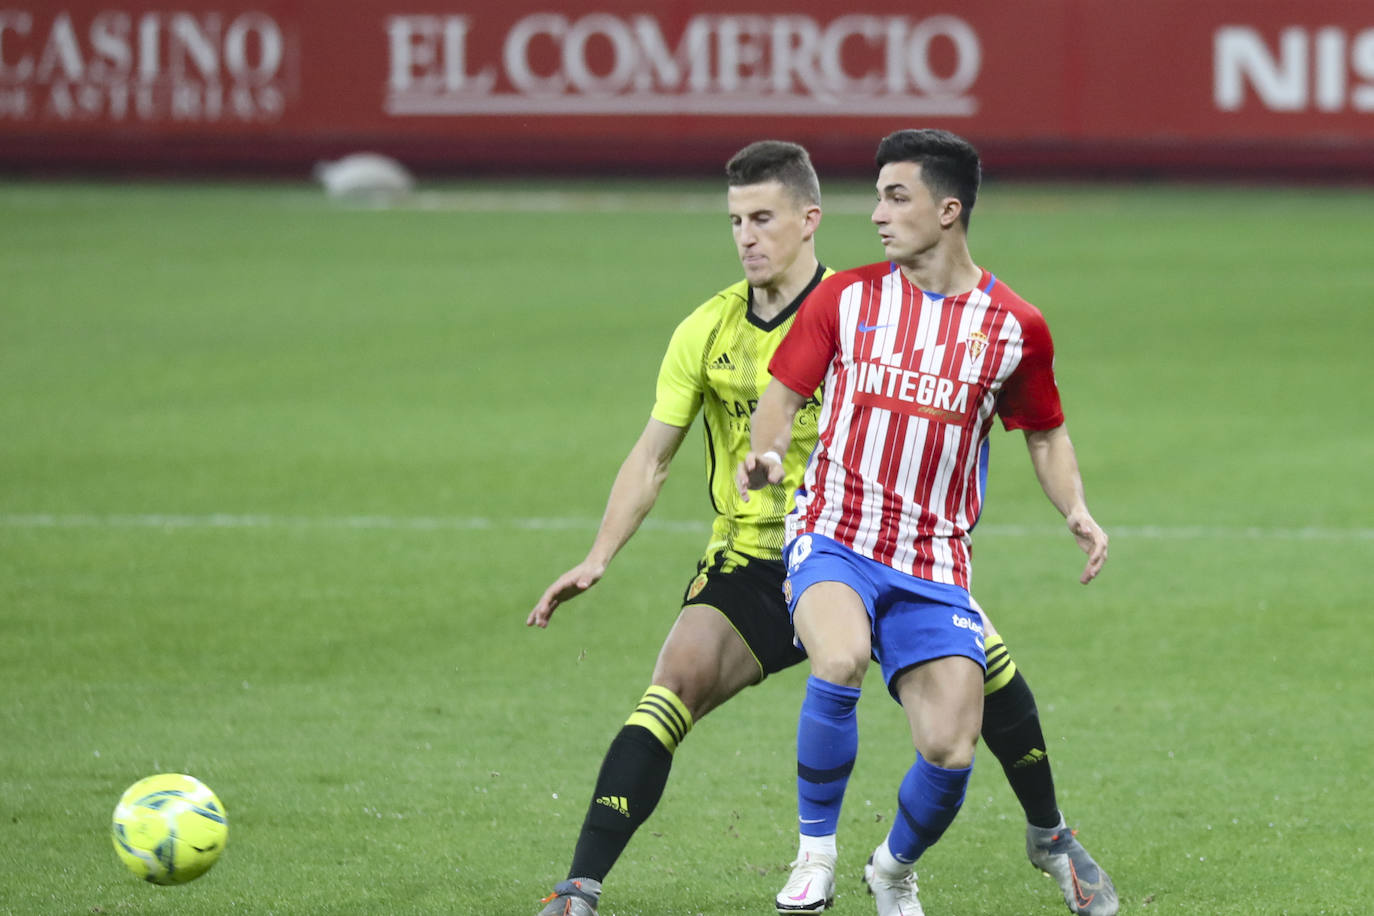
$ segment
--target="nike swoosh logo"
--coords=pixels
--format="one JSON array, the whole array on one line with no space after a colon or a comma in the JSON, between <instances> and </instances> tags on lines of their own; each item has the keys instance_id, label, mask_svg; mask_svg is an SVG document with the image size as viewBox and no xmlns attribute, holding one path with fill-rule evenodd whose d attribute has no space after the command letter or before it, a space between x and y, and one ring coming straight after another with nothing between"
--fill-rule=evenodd
<instances>
[{"instance_id":1,"label":"nike swoosh logo","mask_svg":"<svg viewBox=\"0 0 1374 916\"><path fill-rule=\"evenodd\" d=\"M1084 893L1078 876L1072 862L1069 862L1072 881L1075 895L1079 909L1083 909L1091 904L1096 895L1096 890L1100 889L1100 882L1098 888L1093 888L1093 893L1086 895Z\"/></svg>"},{"instance_id":2,"label":"nike swoosh logo","mask_svg":"<svg viewBox=\"0 0 1374 916\"><path fill-rule=\"evenodd\" d=\"M800 823L807 824L812 824L824 822L825 818L817 818L813 819L799 818Z\"/></svg>"},{"instance_id":3,"label":"nike swoosh logo","mask_svg":"<svg viewBox=\"0 0 1374 916\"><path fill-rule=\"evenodd\" d=\"M894 327L896 323L881 324L875 325L871 325L863 323L859 323L857 330L861 333L866 333L883 328Z\"/></svg>"},{"instance_id":4,"label":"nike swoosh logo","mask_svg":"<svg viewBox=\"0 0 1374 916\"><path fill-rule=\"evenodd\" d=\"M808 883L800 894L789 897L789 899L797 901L804 900L807 896L812 882L809 881Z\"/></svg>"}]
</instances>

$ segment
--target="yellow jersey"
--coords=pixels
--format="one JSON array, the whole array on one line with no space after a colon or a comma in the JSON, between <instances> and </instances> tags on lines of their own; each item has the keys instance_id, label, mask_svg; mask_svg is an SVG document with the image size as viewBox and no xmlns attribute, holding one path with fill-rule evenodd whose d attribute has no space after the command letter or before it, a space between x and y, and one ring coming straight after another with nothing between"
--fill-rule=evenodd
<instances>
[{"instance_id":1,"label":"yellow jersey","mask_svg":"<svg viewBox=\"0 0 1374 916\"><path fill-rule=\"evenodd\" d=\"M754 492L748 502L741 501L734 482L735 469L750 448L751 416L770 377L767 365L806 296L830 271L821 265L807 287L773 319L764 323L750 309L752 290L743 280L719 292L684 319L675 330L659 370L652 418L673 426L688 427L700 410L703 417L708 491L716 515L707 554L724 549L764 559L780 559L784 537L784 516L790 511L807 462L816 444L821 392L819 388L797 414L788 453L784 458L785 475L783 485Z\"/></svg>"}]
</instances>

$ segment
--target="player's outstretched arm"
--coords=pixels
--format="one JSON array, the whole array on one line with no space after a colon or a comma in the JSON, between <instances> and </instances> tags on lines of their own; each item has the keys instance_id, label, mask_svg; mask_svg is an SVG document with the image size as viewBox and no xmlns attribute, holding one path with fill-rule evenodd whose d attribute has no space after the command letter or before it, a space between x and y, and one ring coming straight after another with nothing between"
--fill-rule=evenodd
<instances>
[{"instance_id":1,"label":"player's outstretched arm","mask_svg":"<svg viewBox=\"0 0 1374 916\"><path fill-rule=\"evenodd\" d=\"M622 464L611 490L606 509L593 544L585 559L557 578L545 591L527 617L527 626L547 627L550 618L559 605L589 589L601 578L612 559L636 531L654 504L667 477L670 465L687 432L686 428L673 426L651 418L638 440Z\"/></svg>"},{"instance_id":2,"label":"player's outstretched arm","mask_svg":"<svg viewBox=\"0 0 1374 916\"><path fill-rule=\"evenodd\" d=\"M1108 536L1092 517L1086 505L1082 483L1074 449L1065 426L1061 424L1053 429L1040 431L1026 431L1025 436L1032 463L1042 488L1050 500L1065 517L1067 527L1089 559L1079 580L1083 585L1091 582L1100 572L1108 557Z\"/></svg>"},{"instance_id":3,"label":"player's outstretched arm","mask_svg":"<svg viewBox=\"0 0 1374 916\"><path fill-rule=\"evenodd\" d=\"M790 445L795 416L807 399L773 378L766 388L751 418L751 448L737 467L735 479L742 500L749 501L749 491L781 483L785 475L783 460Z\"/></svg>"}]
</instances>

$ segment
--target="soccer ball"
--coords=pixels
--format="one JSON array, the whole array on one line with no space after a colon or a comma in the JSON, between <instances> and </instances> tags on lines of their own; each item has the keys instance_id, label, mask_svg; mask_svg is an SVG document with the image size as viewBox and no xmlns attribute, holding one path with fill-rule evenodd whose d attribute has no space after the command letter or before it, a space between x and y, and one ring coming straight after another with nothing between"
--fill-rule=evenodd
<instances>
[{"instance_id":1,"label":"soccer ball","mask_svg":"<svg viewBox=\"0 0 1374 916\"><path fill-rule=\"evenodd\" d=\"M226 812L216 795L205 785L191 776L180 774L159 774L137 781L124 792L113 814L112 837L115 850L121 860L138 877L158 885L178 885L194 880L213 866L226 845L228 828Z\"/></svg>"}]
</instances>

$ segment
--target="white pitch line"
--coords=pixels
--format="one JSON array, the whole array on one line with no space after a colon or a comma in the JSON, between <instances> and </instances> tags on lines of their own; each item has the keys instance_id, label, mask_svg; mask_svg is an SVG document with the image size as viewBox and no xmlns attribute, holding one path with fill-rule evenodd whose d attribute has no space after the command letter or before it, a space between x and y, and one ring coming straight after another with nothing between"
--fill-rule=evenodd
<instances>
[{"instance_id":1,"label":"white pitch line","mask_svg":"<svg viewBox=\"0 0 1374 916\"><path fill-rule=\"evenodd\" d=\"M600 520L590 517L531 517L493 518L477 516L288 516L257 514L69 514L35 513L31 514L0 514L0 528L21 529L117 528L180 529L305 529L439 531L534 530L539 531L595 531ZM1109 534L1116 538L1160 540L1212 540L1219 539L1301 541L1341 540L1374 541L1374 528L1239 526L1191 526L1125 525L1109 527ZM1034 525L986 524L978 526L975 535L1028 538L1061 536L1065 529L1056 525ZM688 533L699 536L709 531L709 524L699 521L661 520L649 518L641 526L647 530Z\"/></svg>"}]
</instances>

